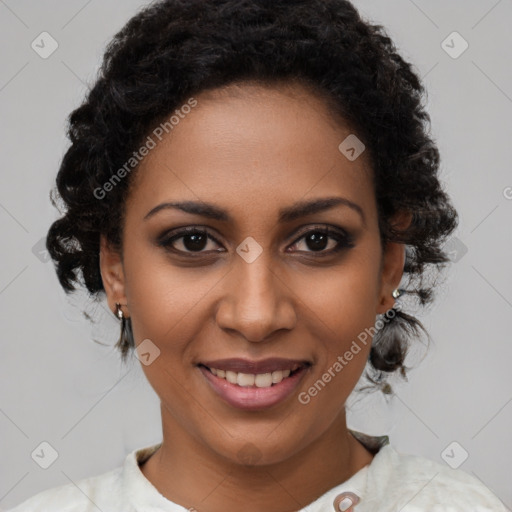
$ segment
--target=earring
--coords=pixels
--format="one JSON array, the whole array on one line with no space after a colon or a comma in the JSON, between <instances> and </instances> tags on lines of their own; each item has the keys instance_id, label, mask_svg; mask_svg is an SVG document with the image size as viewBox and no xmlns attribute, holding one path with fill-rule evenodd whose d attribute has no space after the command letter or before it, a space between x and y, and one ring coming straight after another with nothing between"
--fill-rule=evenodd
<instances>
[{"instance_id":1,"label":"earring","mask_svg":"<svg viewBox=\"0 0 512 512\"><path fill-rule=\"evenodd\" d=\"M116 342L116 347L121 351L122 359L125 360L128 353L130 347L134 346L133 335L131 325L131 319L124 316L123 312L121 308L122 304L115 302L116 310L116 315L121 321L121 330L120 337L117 343Z\"/></svg>"},{"instance_id":2,"label":"earring","mask_svg":"<svg viewBox=\"0 0 512 512\"><path fill-rule=\"evenodd\" d=\"M396 289L392 292L392 294L393 298L397 299L401 294L400 290L398 288Z\"/></svg>"},{"instance_id":3,"label":"earring","mask_svg":"<svg viewBox=\"0 0 512 512\"><path fill-rule=\"evenodd\" d=\"M115 304L116 308L116 316L121 320L123 320L124 317L123 312L121 308L121 304L116 302Z\"/></svg>"}]
</instances>

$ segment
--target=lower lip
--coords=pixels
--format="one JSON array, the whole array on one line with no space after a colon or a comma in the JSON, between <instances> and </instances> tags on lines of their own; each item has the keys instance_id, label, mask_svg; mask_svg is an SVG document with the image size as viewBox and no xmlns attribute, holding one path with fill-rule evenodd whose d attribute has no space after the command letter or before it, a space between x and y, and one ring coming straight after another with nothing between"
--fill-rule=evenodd
<instances>
[{"instance_id":1,"label":"lower lip","mask_svg":"<svg viewBox=\"0 0 512 512\"><path fill-rule=\"evenodd\" d=\"M212 374L209 370L200 365L199 368L215 392L230 405L237 408L245 410L262 410L273 406L283 401L290 396L297 387L305 374L308 368L304 367L300 369L295 373L284 379L279 383L266 388L250 387L244 387L229 383L226 379L220 378Z\"/></svg>"}]
</instances>

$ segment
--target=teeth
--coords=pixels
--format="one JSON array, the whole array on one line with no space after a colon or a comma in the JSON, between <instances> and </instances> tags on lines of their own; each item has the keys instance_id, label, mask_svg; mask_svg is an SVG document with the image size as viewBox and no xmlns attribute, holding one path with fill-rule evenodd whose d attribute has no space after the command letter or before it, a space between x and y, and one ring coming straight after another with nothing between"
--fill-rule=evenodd
<instances>
[{"instance_id":1,"label":"teeth","mask_svg":"<svg viewBox=\"0 0 512 512\"><path fill-rule=\"evenodd\" d=\"M218 377L226 380L232 384L236 384L242 387L248 387L255 386L259 388L263 388L270 387L274 384L278 384L285 378L289 377L290 373L300 367L297 363L292 369L280 370L271 373L259 374L255 374L239 373L231 371L226 371L213 368L209 368L212 373Z\"/></svg>"},{"instance_id":2,"label":"teeth","mask_svg":"<svg viewBox=\"0 0 512 512\"><path fill-rule=\"evenodd\" d=\"M283 379L283 372L281 371L275 371L271 373L272 378L272 382L274 383L278 383L282 381Z\"/></svg>"},{"instance_id":3,"label":"teeth","mask_svg":"<svg viewBox=\"0 0 512 512\"><path fill-rule=\"evenodd\" d=\"M273 383L272 379L272 375L271 373L268 373L264 374L259 374L255 376L255 383L256 387L262 388L265 387L270 387Z\"/></svg>"},{"instance_id":4,"label":"teeth","mask_svg":"<svg viewBox=\"0 0 512 512\"><path fill-rule=\"evenodd\" d=\"M232 384L237 384L237 373L235 372L230 371L226 371L226 377L225 375L226 380Z\"/></svg>"},{"instance_id":5,"label":"teeth","mask_svg":"<svg viewBox=\"0 0 512 512\"><path fill-rule=\"evenodd\" d=\"M244 387L253 386L255 381L255 375L251 374L239 373L237 375L237 384L240 386Z\"/></svg>"}]
</instances>

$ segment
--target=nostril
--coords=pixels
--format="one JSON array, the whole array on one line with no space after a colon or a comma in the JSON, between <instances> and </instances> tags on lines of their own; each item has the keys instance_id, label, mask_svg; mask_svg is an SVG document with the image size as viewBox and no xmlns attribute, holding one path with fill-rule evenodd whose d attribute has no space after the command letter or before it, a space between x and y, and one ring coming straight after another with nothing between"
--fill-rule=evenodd
<instances>
[{"instance_id":1,"label":"nostril","mask_svg":"<svg viewBox=\"0 0 512 512\"><path fill-rule=\"evenodd\" d=\"M338 495L335 499L333 504L335 512L355 512L354 507L361 499L355 494L351 492L345 492Z\"/></svg>"}]
</instances>

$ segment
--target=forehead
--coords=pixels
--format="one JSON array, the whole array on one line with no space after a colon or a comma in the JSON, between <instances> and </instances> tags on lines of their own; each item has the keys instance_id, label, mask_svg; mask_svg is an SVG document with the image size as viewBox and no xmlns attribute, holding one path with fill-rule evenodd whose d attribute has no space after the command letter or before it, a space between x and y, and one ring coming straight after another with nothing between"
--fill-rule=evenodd
<instances>
[{"instance_id":1,"label":"forehead","mask_svg":"<svg viewBox=\"0 0 512 512\"><path fill-rule=\"evenodd\" d=\"M313 197L342 195L368 209L372 209L374 200L371 172L365 152L352 161L338 148L344 140L355 135L348 125L335 121L322 99L298 85L274 86L242 84L204 92L194 97L198 104L179 117L175 116L173 127L159 139L152 135L156 144L139 166L129 202L137 209L149 209L160 202L172 200L200 200L214 203L248 214L251 205L265 206L268 211L274 203L281 205Z\"/></svg>"}]
</instances>

